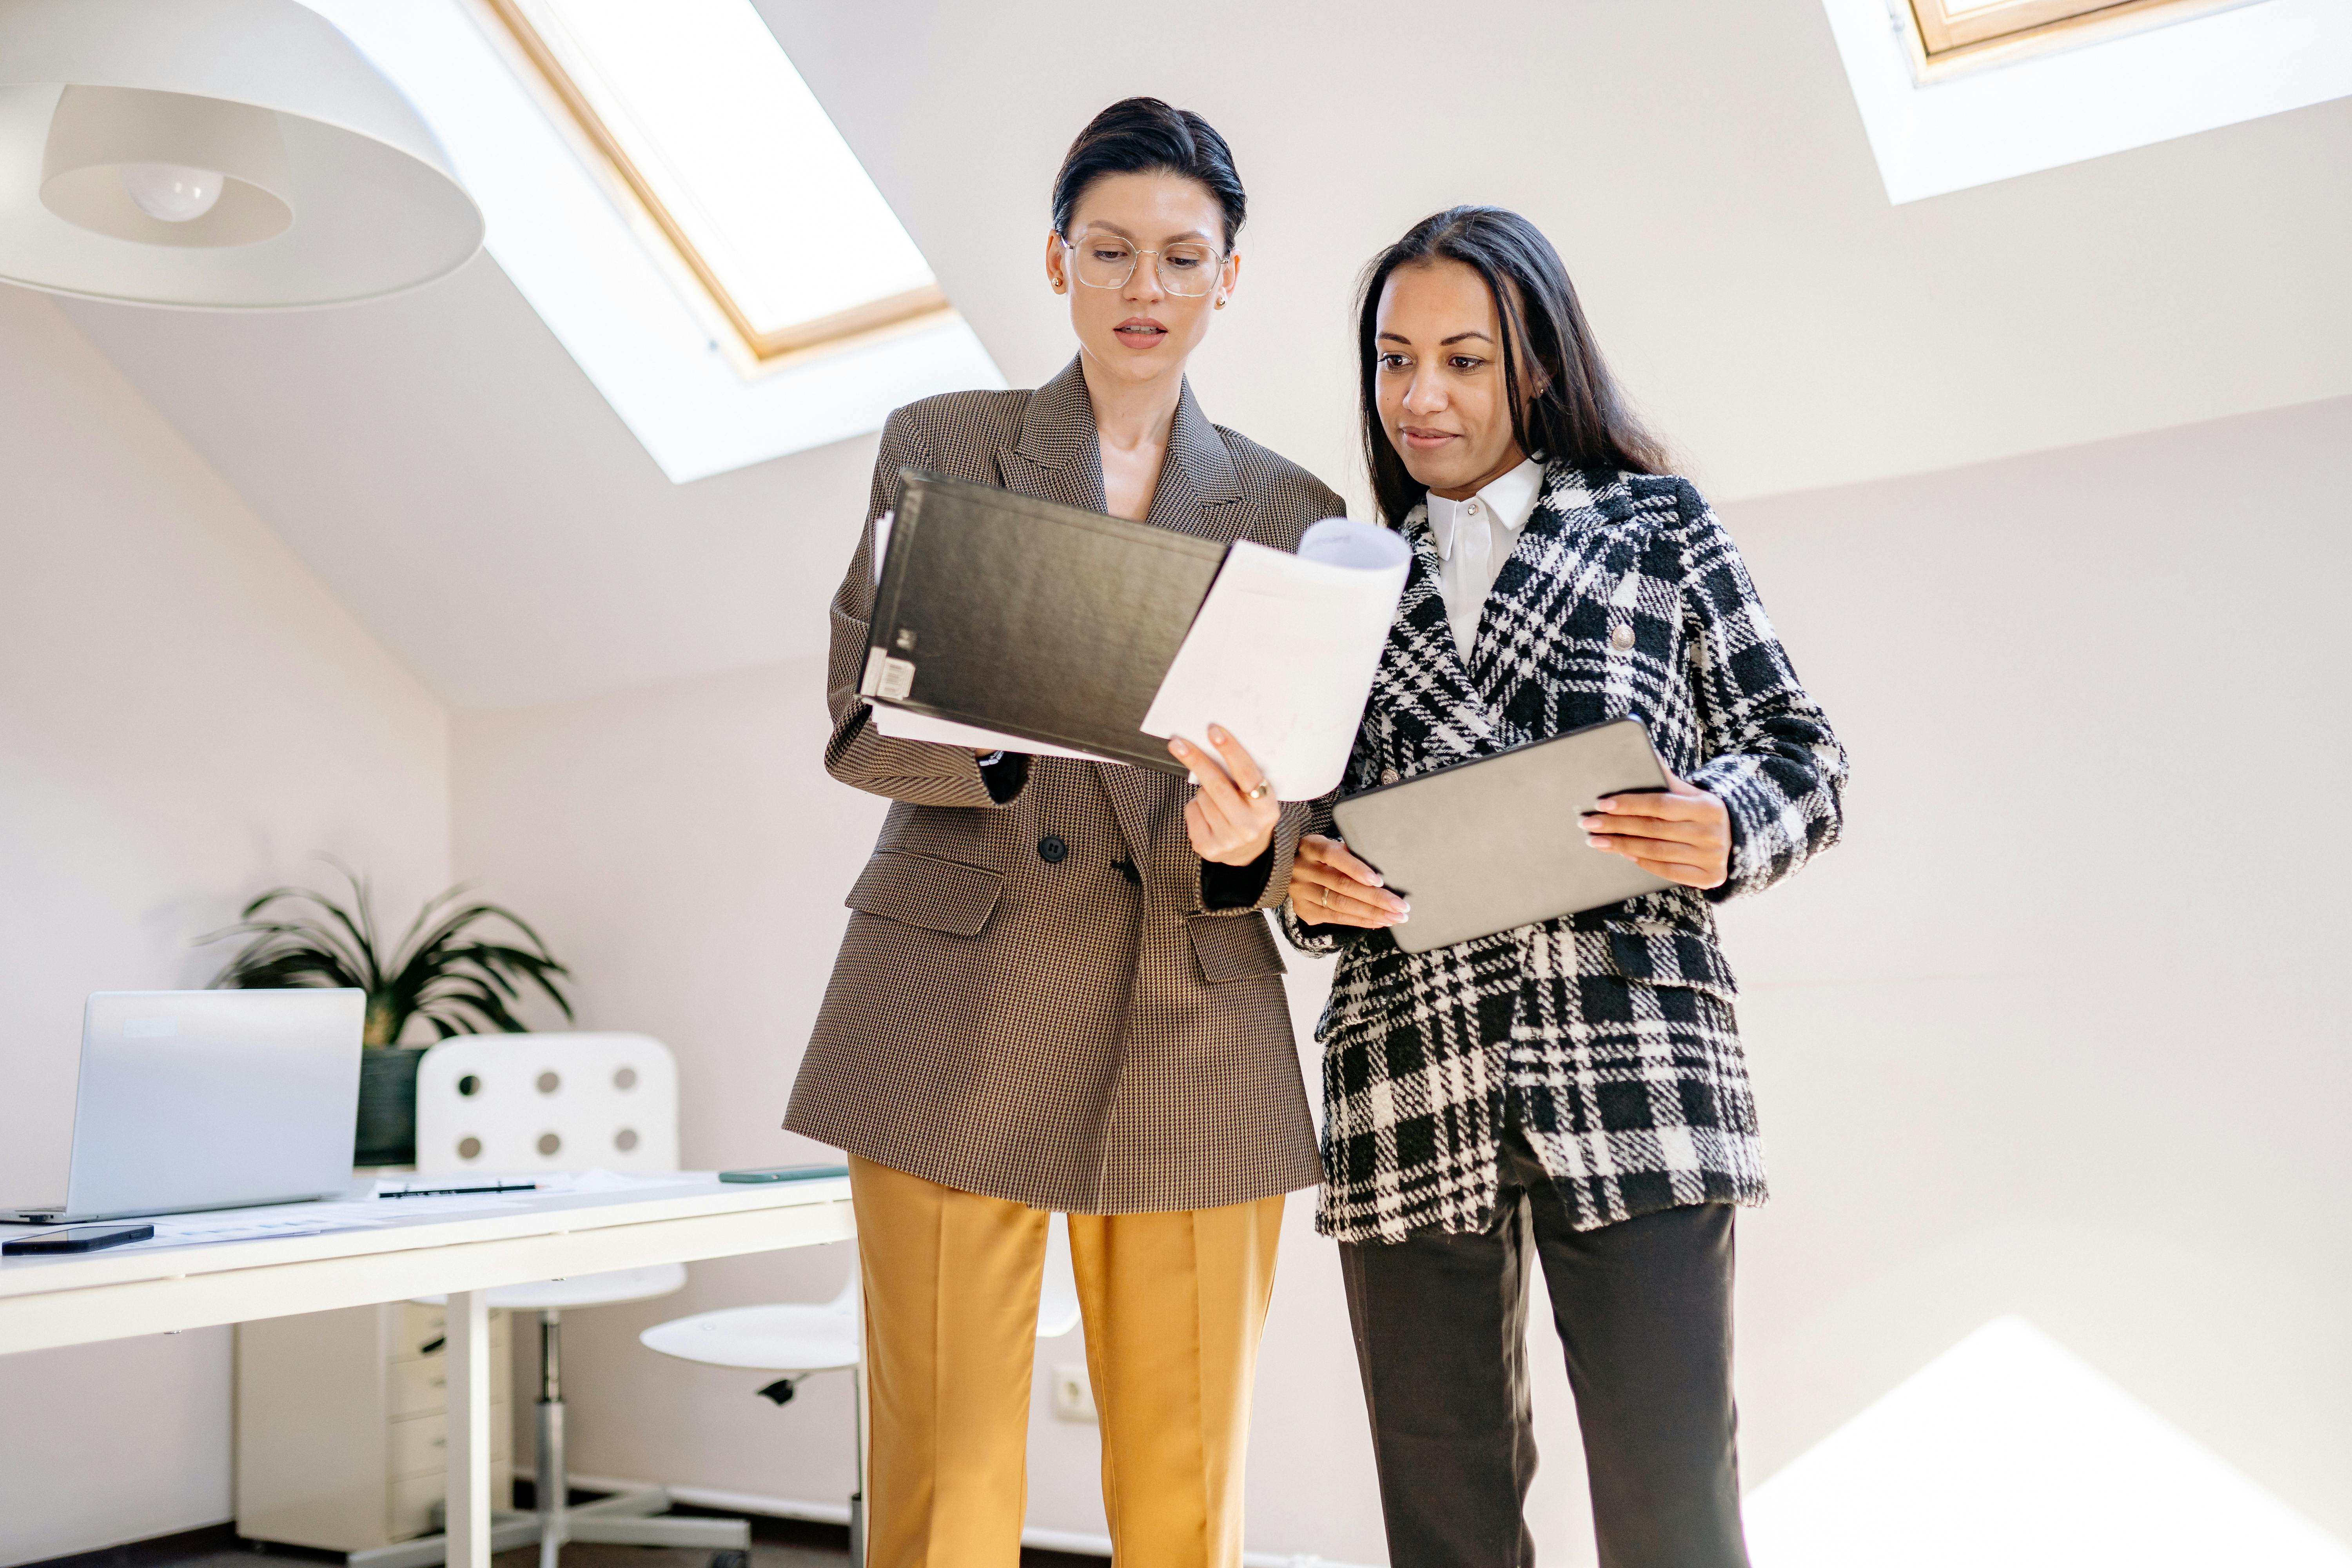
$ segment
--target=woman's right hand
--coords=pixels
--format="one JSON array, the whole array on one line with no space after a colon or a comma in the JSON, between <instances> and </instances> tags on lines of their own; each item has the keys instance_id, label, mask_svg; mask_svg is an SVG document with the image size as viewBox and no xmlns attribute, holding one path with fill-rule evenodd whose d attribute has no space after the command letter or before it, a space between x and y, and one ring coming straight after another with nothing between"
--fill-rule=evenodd
<instances>
[{"instance_id":1,"label":"woman's right hand","mask_svg":"<svg viewBox=\"0 0 2352 1568\"><path fill-rule=\"evenodd\" d=\"M1352 855L1339 840L1310 833L1300 837L1292 868L1289 895L1296 918L1306 923L1381 929L1404 922L1409 917L1409 903L1385 889L1379 873Z\"/></svg>"}]
</instances>

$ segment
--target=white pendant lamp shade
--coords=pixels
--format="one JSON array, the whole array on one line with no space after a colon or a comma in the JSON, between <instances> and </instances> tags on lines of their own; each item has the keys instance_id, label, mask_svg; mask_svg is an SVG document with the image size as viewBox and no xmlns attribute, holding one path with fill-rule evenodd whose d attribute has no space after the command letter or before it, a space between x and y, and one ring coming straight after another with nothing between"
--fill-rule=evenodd
<instances>
[{"instance_id":1,"label":"white pendant lamp shade","mask_svg":"<svg viewBox=\"0 0 2352 1568\"><path fill-rule=\"evenodd\" d=\"M66 86L51 118L41 172L40 200L50 212L84 229L147 245L212 247L249 245L281 234L292 225L292 182L276 114L266 109L190 95L109 87Z\"/></svg>"},{"instance_id":2,"label":"white pendant lamp shade","mask_svg":"<svg viewBox=\"0 0 2352 1568\"><path fill-rule=\"evenodd\" d=\"M92 298L188 308L284 309L352 301L394 293L446 275L480 248L483 219L432 133L407 101L336 28L296 0L0 0L0 280Z\"/></svg>"}]
</instances>

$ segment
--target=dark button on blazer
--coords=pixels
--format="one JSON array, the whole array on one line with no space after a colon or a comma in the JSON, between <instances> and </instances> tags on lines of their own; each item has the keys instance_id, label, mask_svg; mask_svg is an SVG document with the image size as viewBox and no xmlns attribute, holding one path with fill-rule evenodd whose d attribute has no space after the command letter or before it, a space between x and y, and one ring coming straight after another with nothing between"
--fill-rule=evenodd
<instances>
[{"instance_id":1,"label":"dark button on blazer","mask_svg":"<svg viewBox=\"0 0 2352 1568\"><path fill-rule=\"evenodd\" d=\"M832 608L827 768L838 779L894 799L872 859L845 900L854 912L793 1093L784 1126L886 1165L961 1189L1063 1211L1113 1213L1217 1207L1315 1184L1320 1173L1274 942L1262 910L1281 905L1306 805L1286 807L1262 892L1248 909L1203 909L1202 868L1181 820L1191 788L1171 773L1049 757L1030 758L1015 789L964 750L882 737L857 693L872 606L871 522L892 500L904 465L1096 510L1104 509L1097 437L1080 368L1076 362L1035 392L967 392L923 400L895 412L884 430L866 531ZM1345 510L1342 500L1299 468L1207 420L1184 387L1149 521L1192 535L1294 550L1307 526Z\"/></svg>"}]
</instances>

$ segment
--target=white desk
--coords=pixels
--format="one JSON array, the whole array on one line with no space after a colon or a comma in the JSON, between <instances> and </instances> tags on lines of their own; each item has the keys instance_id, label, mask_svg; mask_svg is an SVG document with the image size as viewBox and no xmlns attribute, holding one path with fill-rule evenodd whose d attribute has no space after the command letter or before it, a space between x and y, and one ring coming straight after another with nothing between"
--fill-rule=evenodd
<instances>
[{"instance_id":1,"label":"white desk","mask_svg":"<svg viewBox=\"0 0 2352 1568\"><path fill-rule=\"evenodd\" d=\"M506 1206L402 1216L398 1200L379 1201L392 1221L379 1227L162 1249L121 1248L85 1255L0 1259L0 1354L363 1305L427 1294L448 1295L448 1568L488 1568L490 1553L488 1291L491 1288L598 1271L724 1257L842 1240L854 1235L847 1180L731 1185L702 1172L646 1189L580 1194L511 1194ZM0 1226L0 1236L27 1235L32 1227Z\"/></svg>"}]
</instances>

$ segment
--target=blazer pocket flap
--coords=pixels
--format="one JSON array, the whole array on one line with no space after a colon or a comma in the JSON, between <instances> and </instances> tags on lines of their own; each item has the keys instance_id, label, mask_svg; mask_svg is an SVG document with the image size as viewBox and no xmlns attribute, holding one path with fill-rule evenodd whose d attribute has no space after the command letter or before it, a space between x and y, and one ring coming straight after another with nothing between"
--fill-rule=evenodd
<instances>
[{"instance_id":1,"label":"blazer pocket flap","mask_svg":"<svg viewBox=\"0 0 2352 1568\"><path fill-rule=\"evenodd\" d=\"M1195 954L1204 978L1213 984L1242 979L1281 976L1286 969L1266 924L1263 910L1242 915L1187 917L1187 924Z\"/></svg>"},{"instance_id":2,"label":"blazer pocket flap","mask_svg":"<svg viewBox=\"0 0 2352 1568\"><path fill-rule=\"evenodd\" d=\"M1737 998L1737 980L1717 944L1705 934L1658 921L1612 923L1605 928L1611 956L1618 972L1627 978L1656 985L1685 986L1713 993L1727 1000Z\"/></svg>"},{"instance_id":3,"label":"blazer pocket flap","mask_svg":"<svg viewBox=\"0 0 2352 1568\"><path fill-rule=\"evenodd\" d=\"M898 851L876 852L844 900L854 910L932 930L969 937L980 934L999 901L1003 879L1000 873L958 862Z\"/></svg>"}]
</instances>

